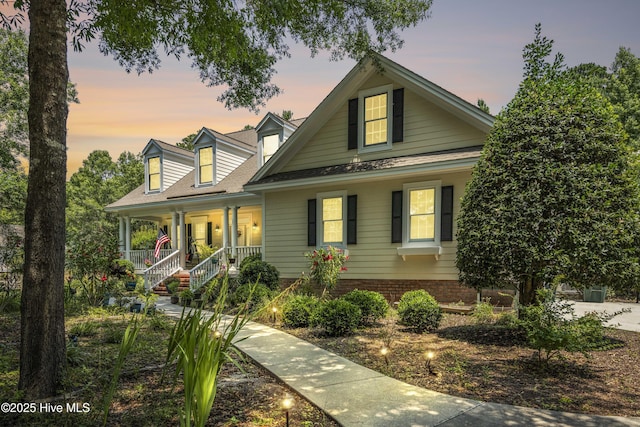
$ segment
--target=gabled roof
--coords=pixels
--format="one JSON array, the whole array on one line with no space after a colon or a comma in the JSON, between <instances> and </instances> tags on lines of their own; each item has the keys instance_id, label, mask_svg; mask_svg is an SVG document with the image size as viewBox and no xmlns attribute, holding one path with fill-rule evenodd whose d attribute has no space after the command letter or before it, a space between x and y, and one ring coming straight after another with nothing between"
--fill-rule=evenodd
<instances>
[{"instance_id":1,"label":"gabled roof","mask_svg":"<svg viewBox=\"0 0 640 427\"><path fill-rule=\"evenodd\" d=\"M106 211L118 211L124 208L129 208L140 207L146 205L153 205L175 201L183 201L208 196L215 194L238 194L243 193L243 186L257 170L257 162L254 155L250 157L216 185L195 187L195 172L191 171L162 193L145 194L145 185L143 184L120 199L106 207Z\"/></svg>"},{"instance_id":2,"label":"gabled roof","mask_svg":"<svg viewBox=\"0 0 640 427\"><path fill-rule=\"evenodd\" d=\"M373 54L373 58L366 58L354 67L337 86L333 89L266 164L256 174L249 183L259 182L267 176L278 173L304 146L347 101L351 95L355 92L371 77L376 73L382 72L386 76L422 97L481 131L488 133L493 125L493 116L484 112L476 106L449 92L437 85L381 55Z\"/></svg>"},{"instance_id":3,"label":"gabled roof","mask_svg":"<svg viewBox=\"0 0 640 427\"><path fill-rule=\"evenodd\" d=\"M251 142L251 137L256 140L257 138L255 130L242 131L229 134L224 134L209 128L203 127L194 139L194 144L197 144L199 139L205 134L217 142L222 142L250 153L255 153L256 151L257 142L255 141Z\"/></svg>"},{"instance_id":4,"label":"gabled roof","mask_svg":"<svg viewBox=\"0 0 640 427\"><path fill-rule=\"evenodd\" d=\"M292 132L296 130L298 126L291 121L286 120L280 116L274 113L268 112L258 124L255 129L258 133L262 127L270 121L275 122L279 127L288 128ZM298 119L303 121L305 119Z\"/></svg>"},{"instance_id":5,"label":"gabled roof","mask_svg":"<svg viewBox=\"0 0 640 427\"><path fill-rule=\"evenodd\" d=\"M176 154L180 156L187 157L193 159L195 154L193 152L176 146L156 139L150 139L150 140L142 151L143 156L153 147L157 147L161 151L170 152Z\"/></svg>"}]
</instances>

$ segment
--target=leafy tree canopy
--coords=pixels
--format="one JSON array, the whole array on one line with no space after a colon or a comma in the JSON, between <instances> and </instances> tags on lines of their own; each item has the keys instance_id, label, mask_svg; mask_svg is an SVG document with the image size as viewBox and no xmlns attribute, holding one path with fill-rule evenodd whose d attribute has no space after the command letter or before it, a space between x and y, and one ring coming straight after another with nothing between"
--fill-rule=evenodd
<instances>
[{"instance_id":1,"label":"leafy tree canopy","mask_svg":"<svg viewBox=\"0 0 640 427\"><path fill-rule=\"evenodd\" d=\"M197 135L196 133L192 133L181 140L181 142L176 143L176 146L192 152L194 151L194 142L195 138Z\"/></svg>"},{"instance_id":2,"label":"leafy tree canopy","mask_svg":"<svg viewBox=\"0 0 640 427\"><path fill-rule=\"evenodd\" d=\"M623 288L633 286L638 276L638 204L640 199L637 170L631 167L636 156L628 148L624 130L611 105L588 80L566 72L558 55L551 65L544 60L550 54L553 41L540 37L540 29L536 26L536 40L524 49L525 77L515 97L497 117L465 193L458 222L458 250L456 262L462 282L479 289L485 287L513 288L520 291L520 302L526 304L533 302L536 289L546 285L567 283L579 289L598 283Z\"/></svg>"},{"instance_id":3,"label":"leafy tree canopy","mask_svg":"<svg viewBox=\"0 0 640 427\"><path fill-rule=\"evenodd\" d=\"M229 108L241 107L256 110L272 97L282 90L270 82L275 72L274 65L278 60L289 56L289 41L300 42L310 48L312 55L329 50L332 59L337 60L345 57L360 60L372 51L396 50L404 44L397 31L414 25L428 16L432 0L400 0L392 1L367 0L356 2L347 2L336 0L290 0L276 1L264 0L241 2L212 2L204 0L144 0L135 2L116 0L79 0L69 3L69 24L74 48L81 51L83 44L98 38L100 51L113 57L128 71L151 72L160 67L160 52L177 57L187 56L203 82L210 86L224 85L228 87L219 98ZM15 1L15 6L26 10L26 2Z\"/></svg>"}]
</instances>

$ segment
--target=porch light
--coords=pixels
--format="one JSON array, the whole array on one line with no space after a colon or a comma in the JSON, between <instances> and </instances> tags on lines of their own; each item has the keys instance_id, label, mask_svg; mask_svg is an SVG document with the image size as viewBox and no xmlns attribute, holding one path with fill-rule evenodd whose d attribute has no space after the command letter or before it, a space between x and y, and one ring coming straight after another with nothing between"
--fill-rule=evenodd
<instances>
[{"instance_id":1,"label":"porch light","mask_svg":"<svg viewBox=\"0 0 640 427\"><path fill-rule=\"evenodd\" d=\"M254 222L252 227L254 231L258 229L258 227L257 222Z\"/></svg>"},{"instance_id":2,"label":"porch light","mask_svg":"<svg viewBox=\"0 0 640 427\"><path fill-rule=\"evenodd\" d=\"M220 232L220 226L217 224L216 223L215 230L216 234L219 234Z\"/></svg>"}]
</instances>

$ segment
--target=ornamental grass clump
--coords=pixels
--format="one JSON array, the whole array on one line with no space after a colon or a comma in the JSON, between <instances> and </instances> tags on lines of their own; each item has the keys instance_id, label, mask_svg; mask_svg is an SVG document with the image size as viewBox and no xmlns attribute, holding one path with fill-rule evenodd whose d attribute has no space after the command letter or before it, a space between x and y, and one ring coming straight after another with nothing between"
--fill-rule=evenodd
<instances>
[{"instance_id":1,"label":"ornamental grass clump","mask_svg":"<svg viewBox=\"0 0 640 427\"><path fill-rule=\"evenodd\" d=\"M437 329L442 318L442 312L440 307L434 297L424 290L415 290L406 292L401 298L398 307L398 314L400 318L400 323L418 332L423 332Z\"/></svg>"},{"instance_id":2,"label":"ornamental grass clump","mask_svg":"<svg viewBox=\"0 0 640 427\"><path fill-rule=\"evenodd\" d=\"M321 248L305 254L305 257L309 260L310 266L310 278L323 287L322 298L327 297L330 291L334 289L338 282L341 273L348 269L343 265L348 259L343 250L329 245L327 248Z\"/></svg>"}]
</instances>

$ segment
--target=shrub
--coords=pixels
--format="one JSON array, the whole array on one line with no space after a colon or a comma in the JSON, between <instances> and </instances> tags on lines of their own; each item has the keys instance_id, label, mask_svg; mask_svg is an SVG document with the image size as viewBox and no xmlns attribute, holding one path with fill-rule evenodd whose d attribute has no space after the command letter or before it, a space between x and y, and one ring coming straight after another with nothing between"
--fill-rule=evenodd
<instances>
[{"instance_id":1,"label":"shrub","mask_svg":"<svg viewBox=\"0 0 640 427\"><path fill-rule=\"evenodd\" d=\"M252 311L257 310L267 305L271 297L271 291L264 284L258 283L259 284L251 283L244 283L237 288L232 296L231 301L232 305L243 305L248 303Z\"/></svg>"},{"instance_id":2,"label":"shrub","mask_svg":"<svg viewBox=\"0 0 640 427\"><path fill-rule=\"evenodd\" d=\"M341 273L348 269L343 265L348 259L343 250L329 245L327 248L321 248L305 254L305 257L309 260L310 266L310 278L323 287L322 297L325 297L337 284Z\"/></svg>"},{"instance_id":3,"label":"shrub","mask_svg":"<svg viewBox=\"0 0 640 427\"><path fill-rule=\"evenodd\" d=\"M238 267L240 270L246 265L253 262L258 261L262 261L262 254L260 253L256 253L243 258Z\"/></svg>"},{"instance_id":4,"label":"shrub","mask_svg":"<svg viewBox=\"0 0 640 427\"><path fill-rule=\"evenodd\" d=\"M335 299L322 302L313 313L311 322L313 326L318 326L324 329L327 335L332 336L340 336L348 334L354 331L360 322L361 314L360 308L353 304L343 299Z\"/></svg>"},{"instance_id":5,"label":"shrub","mask_svg":"<svg viewBox=\"0 0 640 427\"><path fill-rule=\"evenodd\" d=\"M400 323L413 329L420 332L436 329L439 325L442 316L442 312L436 300L429 293L424 290L407 291L400 299L398 307L398 314L400 318Z\"/></svg>"},{"instance_id":6,"label":"shrub","mask_svg":"<svg viewBox=\"0 0 640 427\"><path fill-rule=\"evenodd\" d=\"M552 290L542 289L537 292L538 299L536 304L521 308L521 315L519 324L525 332L529 346L538 351L538 361L548 363L552 357L560 357L562 351L573 352L581 352L586 356L590 350L600 347L605 343L604 334L604 324L626 310L624 310L610 314L606 313L589 313L579 318L575 316L573 307L570 302L555 300Z\"/></svg>"},{"instance_id":7,"label":"shrub","mask_svg":"<svg viewBox=\"0 0 640 427\"><path fill-rule=\"evenodd\" d=\"M264 261L254 261L245 264L240 270L239 281L242 283L262 283L272 290L277 290L279 287L279 272L274 266Z\"/></svg>"},{"instance_id":8,"label":"shrub","mask_svg":"<svg viewBox=\"0 0 640 427\"><path fill-rule=\"evenodd\" d=\"M478 303L473 310L472 315L475 320L477 324L488 324L493 323L496 317L493 310L493 306L488 299Z\"/></svg>"},{"instance_id":9,"label":"shrub","mask_svg":"<svg viewBox=\"0 0 640 427\"><path fill-rule=\"evenodd\" d=\"M361 311L361 315L360 324L371 324L381 319L386 315L389 306L383 295L377 292L366 290L357 290L357 289L346 294L342 298L351 303L359 307Z\"/></svg>"},{"instance_id":10,"label":"shrub","mask_svg":"<svg viewBox=\"0 0 640 427\"><path fill-rule=\"evenodd\" d=\"M297 295L286 301L282 308L282 319L284 326L294 328L308 327L310 324L312 314L319 304L319 301L317 297L306 295Z\"/></svg>"}]
</instances>

